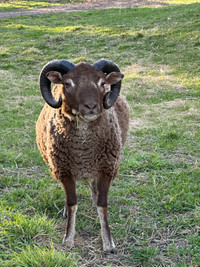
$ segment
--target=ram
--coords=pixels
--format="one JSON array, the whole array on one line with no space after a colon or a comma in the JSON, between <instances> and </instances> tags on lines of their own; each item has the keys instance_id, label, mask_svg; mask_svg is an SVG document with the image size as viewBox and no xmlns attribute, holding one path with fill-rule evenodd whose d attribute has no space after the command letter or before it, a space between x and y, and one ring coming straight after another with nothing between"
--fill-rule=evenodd
<instances>
[{"instance_id":1,"label":"ram","mask_svg":"<svg viewBox=\"0 0 200 267\"><path fill-rule=\"evenodd\" d=\"M118 67L114 62L103 59L92 65L87 63L80 63L76 65L66 60L55 60L48 63L43 67L40 76L40 87L42 95L46 102L43 108L36 124L36 136L38 147L44 160L49 166L53 177L61 182L64 188L66 195L67 223L63 242L69 246L73 246L75 233L75 220L77 208L76 181L85 180L89 182L91 188L93 204L97 206L98 215L100 219L103 248L105 252L112 253L116 252L114 243L111 234L107 218L108 194L111 181L117 176L123 147L127 136L129 121L129 107L124 97L120 95L121 83L123 76ZM51 91L51 82L56 84Z\"/></svg>"}]
</instances>

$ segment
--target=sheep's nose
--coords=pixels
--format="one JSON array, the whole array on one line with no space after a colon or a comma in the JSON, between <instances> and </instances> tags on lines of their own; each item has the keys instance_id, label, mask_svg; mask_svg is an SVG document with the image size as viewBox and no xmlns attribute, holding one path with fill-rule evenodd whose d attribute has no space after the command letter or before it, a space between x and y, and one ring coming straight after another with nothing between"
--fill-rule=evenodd
<instances>
[{"instance_id":1,"label":"sheep's nose","mask_svg":"<svg viewBox=\"0 0 200 267\"><path fill-rule=\"evenodd\" d=\"M94 101L96 102L93 101L89 102L90 101L86 101L84 104L80 104L79 107L79 112L83 115L87 115L94 114L92 115L96 114L95 115L100 113L100 107L98 103L99 102Z\"/></svg>"},{"instance_id":2,"label":"sheep's nose","mask_svg":"<svg viewBox=\"0 0 200 267\"><path fill-rule=\"evenodd\" d=\"M85 104L84 107L89 110L91 111L95 109L97 106L98 105L93 103L91 104Z\"/></svg>"}]
</instances>

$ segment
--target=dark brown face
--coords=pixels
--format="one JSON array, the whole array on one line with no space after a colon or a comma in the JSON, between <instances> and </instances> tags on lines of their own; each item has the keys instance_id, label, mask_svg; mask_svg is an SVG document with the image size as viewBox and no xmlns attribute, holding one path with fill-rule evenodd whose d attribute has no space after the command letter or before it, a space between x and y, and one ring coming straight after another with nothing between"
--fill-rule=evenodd
<instances>
[{"instance_id":1,"label":"dark brown face","mask_svg":"<svg viewBox=\"0 0 200 267\"><path fill-rule=\"evenodd\" d=\"M105 95L110 96L107 94L114 94L114 91L109 92L105 93L105 84L109 84L112 85L120 82L124 75L119 72L112 72L107 75L100 70L93 66L87 63L80 63L67 73L63 75L59 72L55 71L50 71L45 74L48 80L55 84L63 84L62 101L64 103L71 109L72 113L81 117L87 121L92 121L97 119L102 111ZM112 106L111 104L109 108Z\"/></svg>"},{"instance_id":2,"label":"dark brown face","mask_svg":"<svg viewBox=\"0 0 200 267\"><path fill-rule=\"evenodd\" d=\"M94 67L88 64L82 63L75 68L71 71L62 77L63 91L65 101L68 106L72 109L72 113L81 117L88 121L92 121L98 118L102 110L102 105L103 97L105 93L105 87L104 87L106 79L106 75L101 72Z\"/></svg>"}]
</instances>

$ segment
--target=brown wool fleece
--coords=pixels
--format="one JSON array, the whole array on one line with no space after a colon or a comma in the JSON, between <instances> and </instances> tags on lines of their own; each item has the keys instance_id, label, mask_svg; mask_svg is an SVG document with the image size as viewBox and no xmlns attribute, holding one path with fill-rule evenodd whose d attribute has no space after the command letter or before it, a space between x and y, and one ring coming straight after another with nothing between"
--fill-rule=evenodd
<instances>
[{"instance_id":1,"label":"brown wool fleece","mask_svg":"<svg viewBox=\"0 0 200 267\"><path fill-rule=\"evenodd\" d=\"M98 176L98 172L102 172L110 176L111 179L114 179L118 172L120 161L120 157L126 138L128 130L129 112L129 108L124 97L123 96L119 96L117 101L113 107L108 110L103 110L99 118L95 121L87 122L80 120L78 124L76 120L72 115L68 107L64 107L64 102L62 107L58 109L54 109L45 104L36 124L37 140L37 144L45 162L49 165L54 178L61 180L70 174L75 180L88 179L93 179ZM54 89L54 96L61 94L62 89L62 85L57 85ZM67 110L68 112L63 113L63 110Z\"/></svg>"}]
</instances>

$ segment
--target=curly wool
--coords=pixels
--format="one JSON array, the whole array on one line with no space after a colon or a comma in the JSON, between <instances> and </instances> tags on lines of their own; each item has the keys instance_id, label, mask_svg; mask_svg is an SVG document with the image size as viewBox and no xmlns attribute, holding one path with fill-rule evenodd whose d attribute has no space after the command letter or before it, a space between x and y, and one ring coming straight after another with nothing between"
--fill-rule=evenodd
<instances>
[{"instance_id":1,"label":"curly wool","mask_svg":"<svg viewBox=\"0 0 200 267\"><path fill-rule=\"evenodd\" d=\"M63 111L63 108L57 109L53 109L46 104L45 105L39 117L36 125L37 137L37 143L44 160L50 167L53 177L61 181L69 175L72 175L73 179L78 180L85 179L90 180L94 179L101 173L109 174L113 180L117 175L123 146L125 142L128 129L129 109L124 97L119 95L117 102L111 109L103 111L98 119L91 122L79 121L78 126L76 119L69 120L70 115L66 116Z\"/></svg>"}]
</instances>

